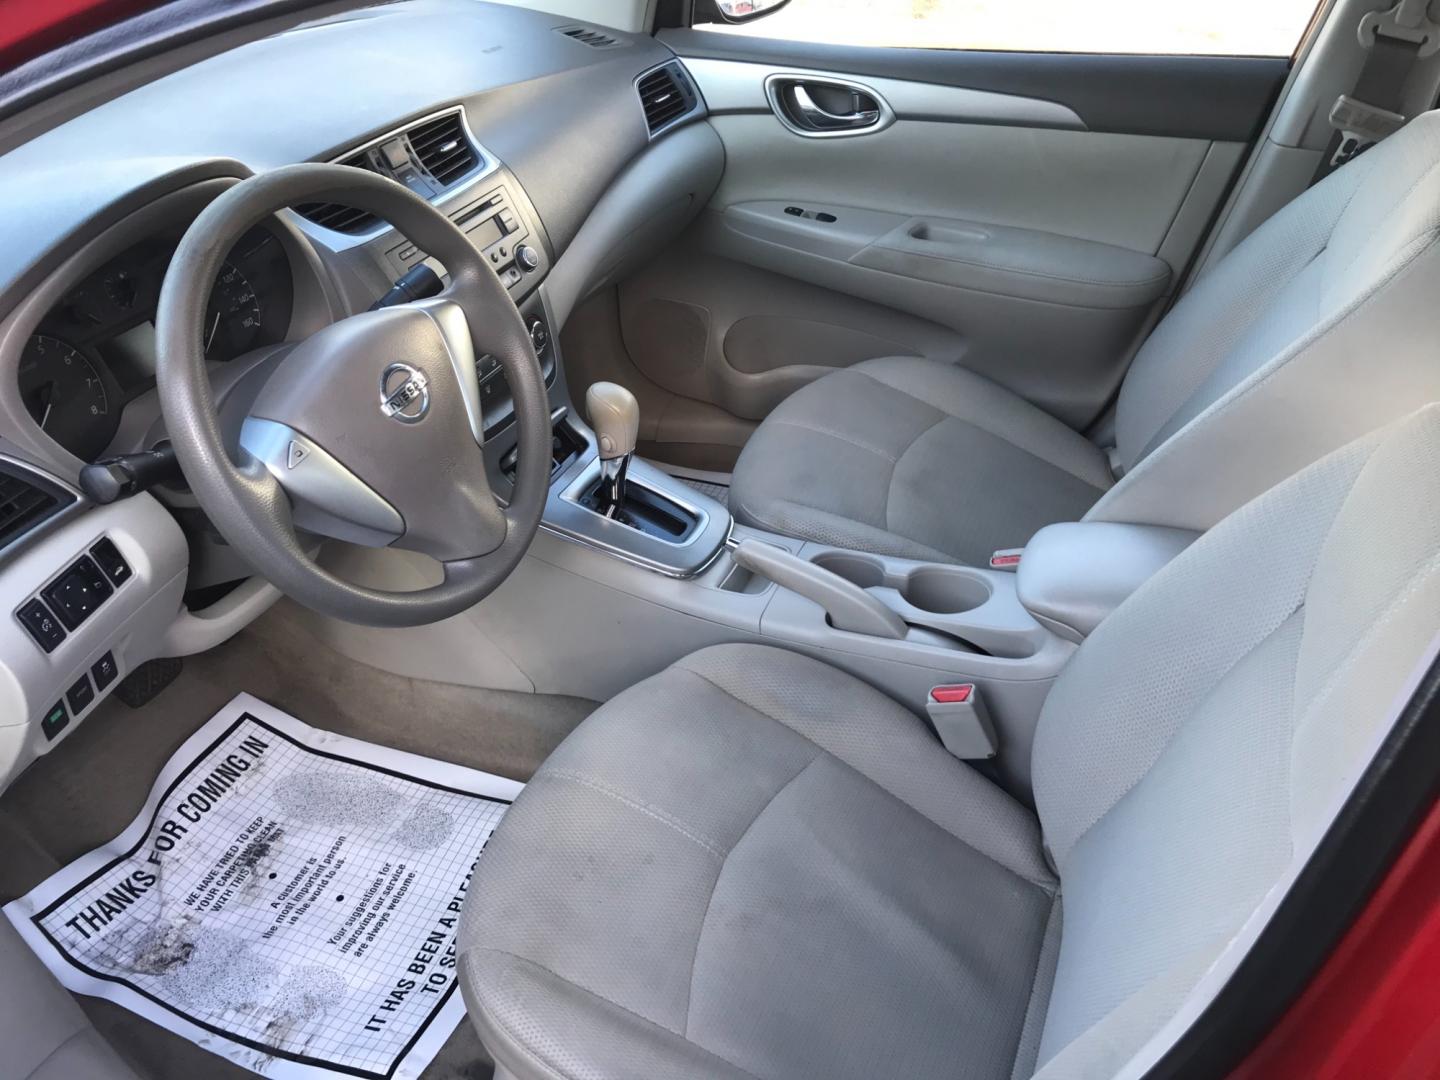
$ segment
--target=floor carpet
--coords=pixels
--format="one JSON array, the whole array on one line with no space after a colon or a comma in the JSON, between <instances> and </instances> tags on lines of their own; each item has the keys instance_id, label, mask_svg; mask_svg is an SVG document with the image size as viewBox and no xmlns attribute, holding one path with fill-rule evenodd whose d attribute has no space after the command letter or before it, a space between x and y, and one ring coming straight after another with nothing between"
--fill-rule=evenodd
<instances>
[{"instance_id":1,"label":"floor carpet","mask_svg":"<svg viewBox=\"0 0 1440 1080\"><path fill-rule=\"evenodd\" d=\"M580 699L488 690L402 678L349 660L310 636L284 601L232 640L211 652L187 659L180 677L147 705L134 710L110 698L74 734L20 777L0 800L0 903L24 893L61 865L116 836L138 812L159 770L184 740L239 691L247 691L315 727L522 780L528 779L545 757L596 705ZM199 1076L234 1079L253 1075L108 1002L82 997L78 999L101 1031L147 1080L187 1080ZM487 1080L494 1068L469 1024L462 1024L424 1075L427 1080Z\"/></svg>"}]
</instances>

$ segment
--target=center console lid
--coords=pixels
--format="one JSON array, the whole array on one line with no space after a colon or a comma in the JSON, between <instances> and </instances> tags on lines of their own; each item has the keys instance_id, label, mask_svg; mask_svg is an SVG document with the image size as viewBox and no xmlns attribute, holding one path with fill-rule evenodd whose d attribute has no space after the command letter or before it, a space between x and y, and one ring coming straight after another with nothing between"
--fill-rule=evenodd
<instances>
[{"instance_id":1,"label":"center console lid","mask_svg":"<svg viewBox=\"0 0 1440 1080\"><path fill-rule=\"evenodd\" d=\"M1036 533L1025 548L1017 572L1018 599L1036 620L1067 640L1079 642L1095 630L1101 621L1133 592L1198 538L1199 533L1167 527L1099 522L1080 522L1049 525Z\"/></svg>"}]
</instances>

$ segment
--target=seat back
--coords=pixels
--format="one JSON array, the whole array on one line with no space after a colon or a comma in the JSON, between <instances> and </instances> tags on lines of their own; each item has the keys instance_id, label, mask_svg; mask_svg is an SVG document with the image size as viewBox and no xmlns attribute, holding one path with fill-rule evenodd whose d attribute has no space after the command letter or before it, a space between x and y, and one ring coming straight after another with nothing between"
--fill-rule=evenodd
<instances>
[{"instance_id":1,"label":"seat back","mask_svg":"<svg viewBox=\"0 0 1440 1080\"><path fill-rule=\"evenodd\" d=\"M1237 507L1321 456L1433 400L1440 400L1440 364L1434 348L1440 337L1440 187L1440 112L1426 113L1283 208L1196 282L1141 348L1121 389L1116 414L1117 455L1126 475L1094 507L1087 518L1209 528Z\"/></svg>"},{"instance_id":2,"label":"seat back","mask_svg":"<svg viewBox=\"0 0 1440 1080\"><path fill-rule=\"evenodd\" d=\"M1271 891L1307 858L1382 738L1394 705L1440 628L1440 406L1431 406L1320 461L1236 512L1148 582L1094 632L1059 678L1042 712L1034 748L1035 795L1046 842L1060 877L1061 937L1038 1059L1041 1076L1110 1075L1169 1019Z\"/></svg>"}]
</instances>

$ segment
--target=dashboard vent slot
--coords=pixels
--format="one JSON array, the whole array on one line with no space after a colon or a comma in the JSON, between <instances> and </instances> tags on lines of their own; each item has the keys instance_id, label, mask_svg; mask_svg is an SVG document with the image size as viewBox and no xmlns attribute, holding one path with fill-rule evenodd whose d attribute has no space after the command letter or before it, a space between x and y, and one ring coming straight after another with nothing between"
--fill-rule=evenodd
<instances>
[{"instance_id":1,"label":"dashboard vent slot","mask_svg":"<svg viewBox=\"0 0 1440 1080\"><path fill-rule=\"evenodd\" d=\"M611 48L621 44L619 40L591 28L580 26L558 28L558 32L574 40L593 48Z\"/></svg>"},{"instance_id":2,"label":"dashboard vent slot","mask_svg":"<svg viewBox=\"0 0 1440 1080\"><path fill-rule=\"evenodd\" d=\"M644 75L637 81L637 88L643 108L649 133L653 136L669 125L692 111L697 102L694 92L678 65L667 64Z\"/></svg>"},{"instance_id":3,"label":"dashboard vent slot","mask_svg":"<svg viewBox=\"0 0 1440 1080\"><path fill-rule=\"evenodd\" d=\"M0 462L0 550L7 548L43 522L76 500L74 496L51 484L8 462Z\"/></svg>"},{"instance_id":4,"label":"dashboard vent slot","mask_svg":"<svg viewBox=\"0 0 1440 1080\"><path fill-rule=\"evenodd\" d=\"M442 187L448 187L479 165L479 158L468 139L458 111L424 123L409 131L409 140L415 159Z\"/></svg>"},{"instance_id":5,"label":"dashboard vent slot","mask_svg":"<svg viewBox=\"0 0 1440 1080\"><path fill-rule=\"evenodd\" d=\"M349 234L361 234L374 229L379 223L379 219L367 211L345 205L330 203L305 203L294 206L295 210L313 223L332 230ZM338 164L375 171L366 152L361 152L342 159Z\"/></svg>"}]
</instances>

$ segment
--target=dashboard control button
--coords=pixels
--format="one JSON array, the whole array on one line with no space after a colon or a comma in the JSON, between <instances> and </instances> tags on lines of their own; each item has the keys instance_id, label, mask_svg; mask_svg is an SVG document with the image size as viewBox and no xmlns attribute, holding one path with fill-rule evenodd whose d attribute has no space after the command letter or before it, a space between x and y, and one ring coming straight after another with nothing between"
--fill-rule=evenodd
<instances>
[{"instance_id":1,"label":"dashboard control button","mask_svg":"<svg viewBox=\"0 0 1440 1080\"><path fill-rule=\"evenodd\" d=\"M66 696L72 714L77 716L82 712L94 701L95 692L88 676L83 674L67 691Z\"/></svg>"},{"instance_id":2,"label":"dashboard control button","mask_svg":"<svg viewBox=\"0 0 1440 1080\"><path fill-rule=\"evenodd\" d=\"M512 210L506 209L499 214L500 225L506 234L516 231L517 227L517 222Z\"/></svg>"},{"instance_id":3,"label":"dashboard control button","mask_svg":"<svg viewBox=\"0 0 1440 1080\"><path fill-rule=\"evenodd\" d=\"M39 599L33 599L21 607L17 612L17 617L40 647L47 653L51 652L66 638L66 633L59 621Z\"/></svg>"},{"instance_id":4,"label":"dashboard control button","mask_svg":"<svg viewBox=\"0 0 1440 1080\"><path fill-rule=\"evenodd\" d=\"M91 548L90 553L112 584L118 588L133 576L133 571L120 553L114 542L107 537L100 540Z\"/></svg>"},{"instance_id":5,"label":"dashboard control button","mask_svg":"<svg viewBox=\"0 0 1440 1080\"><path fill-rule=\"evenodd\" d=\"M63 701L59 701L42 717L41 724L42 733L47 740L52 740L69 724L69 715Z\"/></svg>"},{"instance_id":6,"label":"dashboard control button","mask_svg":"<svg viewBox=\"0 0 1440 1080\"><path fill-rule=\"evenodd\" d=\"M540 262L539 257L534 248L527 244L521 244L516 246L514 254L516 262L523 271L527 273L534 272L539 266Z\"/></svg>"},{"instance_id":7,"label":"dashboard control button","mask_svg":"<svg viewBox=\"0 0 1440 1080\"><path fill-rule=\"evenodd\" d=\"M528 327L530 339L537 354L543 353L549 341L549 331L544 321L537 317L531 320Z\"/></svg>"},{"instance_id":8,"label":"dashboard control button","mask_svg":"<svg viewBox=\"0 0 1440 1080\"><path fill-rule=\"evenodd\" d=\"M61 577L43 592L43 596L68 630L75 630L113 593L113 589L94 561L87 557L82 557L63 573Z\"/></svg>"},{"instance_id":9,"label":"dashboard control button","mask_svg":"<svg viewBox=\"0 0 1440 1080\"><path fill-rule=\"evenodd\" d=\"M112 652L108 651L92 665L90 671L97 691L104 691L116 678L118 674L118 668Z\"/></svg>"}]
</instances>

